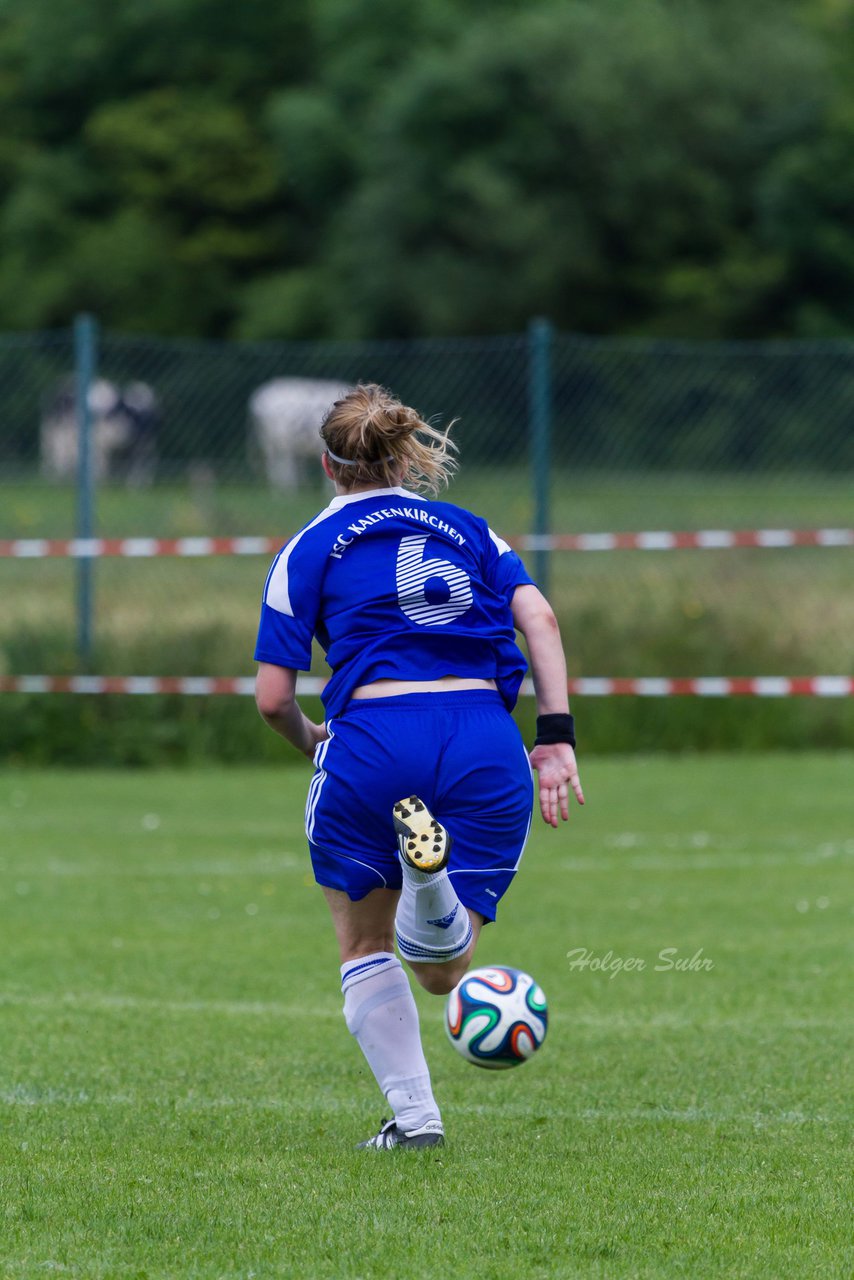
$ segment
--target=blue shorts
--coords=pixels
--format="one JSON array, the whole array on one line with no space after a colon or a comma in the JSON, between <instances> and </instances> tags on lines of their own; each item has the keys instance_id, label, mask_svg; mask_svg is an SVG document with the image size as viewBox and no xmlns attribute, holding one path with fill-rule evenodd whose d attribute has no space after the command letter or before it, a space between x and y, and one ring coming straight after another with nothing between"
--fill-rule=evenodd
<instances>
[{"instance_id":1,"label":"blue shorts","mask_svg":"<svg viewBox=\"0 0 854 1280\"><path fill-rule=\"evenodd\" d=\"M461 903L491 920L519 865L530 828L533 802L532 774L522 739L500 696L489 689L444 693L424 693L350 701L343 715L328 722L329 739L315 749L315 770L306 805L306 828L316 883L346 892L354 902L378 887L400 889L402 880L392 816L393 804L412 793L420 796L453 838L448 870Z\"/></svg>"}]
</instances>

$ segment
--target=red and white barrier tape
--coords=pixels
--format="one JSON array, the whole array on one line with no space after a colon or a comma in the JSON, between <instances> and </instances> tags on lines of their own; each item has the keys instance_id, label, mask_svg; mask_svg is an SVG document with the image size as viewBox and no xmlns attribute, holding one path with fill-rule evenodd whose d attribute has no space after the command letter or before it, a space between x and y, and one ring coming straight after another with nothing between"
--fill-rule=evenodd
<instances>
[{"instance_id":1,"label":"red and white barrier tape","mask_svg":"<svg viewBox=\"0 0 854 1280\"><path fill-rule=\"evenodd\" d=\"M551 535L547 536L527 535L518 543L524 550L564 550L587 551L757 548L764 549L800 546L827 547L854 546L854 528L822 528L805 530L783 529L734 530L705 530L689 532L651 531L631 533L599 533Z\"/></svg>"},{"instance_id":2,"label":"red and white barrier tape","mask_svg":"<svg viewBox=\"0 0 854 1280\"><path fill-rule=\"evenodd\" d=\"M529 534L509 539L511 544L521 550L591 551L759 548L768 549L800 546L823 547L854 546L854 528L820 528L811 529L705 530L689 532L655 531L541 535ZM0 558L34 559L60 557L87 559L106 557L125 557L130 558L271 555L276 553L286 539L255 536L241 537L191 537L164 539L150 537L0 540Z\"/></svg>"},{"instance_id":3,"label":"red and white barrier tape","mask_svg":"<svg viewBox=\"0 0 854 1280\"><path fill-rule=\"evenodd\" d=\"M68 540L36 539L0 540L0 558L31 558L70 557L81 559L108 557L148 558L153 557L204 557L220 555L274 555L282 545L282 539L263 537L238 537L234 538L192 537L173 539L162 539L147 537L132 537L120 539L81 538Z\"/></svg>"},{"instance_id":4,"label":"red and white barrier tape","mask_svg":"<svg viewBox=\"0 0 854 1280\"><path fill-rule=\"evenodd\" d=\"M767 676L763 677L638 678L632 679L587 677L568 681L569 695L594 697L611 696L669 697L678 696L711 697L745 696L778 698L795 696L830 697L854 697L854 676L788 677ZM254 677L226 677L66 676L25 675L21 676L0 676L0 692L146 695L159 694L251 696L254 692ZM303 677L298 682L298 693L303 696L319 695L326 682L318 677ZM527 698L534 693L532 681L524 680L520 693Z\"/></svg>"}]
</instances>

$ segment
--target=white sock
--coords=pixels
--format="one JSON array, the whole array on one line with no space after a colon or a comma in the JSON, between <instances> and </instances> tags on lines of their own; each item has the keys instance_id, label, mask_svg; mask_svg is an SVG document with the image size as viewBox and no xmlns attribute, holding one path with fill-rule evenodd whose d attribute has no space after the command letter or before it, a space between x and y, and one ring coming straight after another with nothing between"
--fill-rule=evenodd
<instances>
[{"instance_id":1,"label":"white sock","mask_svg":"<svg viewBox=\"0 0 854 1280\"><path fill-rule=\"evenodd\" d=\"M356 1039L377 1081L393 1112L398 1127L408 1134L432 1121L437 1129L441 1129L440 1114L432 1092L429 1071L422 1048L417 1008L406 975L398 958L390 953L378 952L346 962L341 968L345 1020L350 1031Z\"/></svg>"},{"instance_id":2,"label":"white sock","mask_svg":"<svg viewBox=\"0 0 854 1280\"><path fill-rule=\"evenodd\" d=\"M401 955L409 961L443 963L453 960L466 951L471 944L472 928L468 913L459 900L446 869L432 874L417 871L401 860L403 883L395 919L396 939Z\"/></svg>"}]
</instances>

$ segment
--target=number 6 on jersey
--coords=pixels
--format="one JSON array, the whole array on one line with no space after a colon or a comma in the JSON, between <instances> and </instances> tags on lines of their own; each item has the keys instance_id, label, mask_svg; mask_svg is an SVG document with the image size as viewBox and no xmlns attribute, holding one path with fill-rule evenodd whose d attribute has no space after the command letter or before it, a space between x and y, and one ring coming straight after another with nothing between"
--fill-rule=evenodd
<instances>
[{"instance_id":1,"label":"number 6 on jersey","mask_svg":"<svg viewBox=\"0 0 854 1280\"><path fill-rule=\"evenodd\" d=\"M399 605L404 614L415 623L425 626L438 626L447 624L467 611L473 602L470 578L463 568L441 558L424 558L424 550L429 535L414 535L402 538L397 555L396 578Z\"/></svg>"}]
</instances>

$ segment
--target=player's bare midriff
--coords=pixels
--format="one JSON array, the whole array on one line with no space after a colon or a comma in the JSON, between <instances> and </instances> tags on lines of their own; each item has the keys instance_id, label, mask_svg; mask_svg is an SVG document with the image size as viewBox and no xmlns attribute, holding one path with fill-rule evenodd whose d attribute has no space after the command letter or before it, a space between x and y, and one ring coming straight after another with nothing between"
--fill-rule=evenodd
<instances>
[{"instance_id":1,"label":"player's bare midriff","mask_svg":"<svg viewBox=\"0 0 854 1280\"><path fill-rule=\"evenodd\" d=\"M452 692L468 690L497 690L495 680L490 679L470 678L449 675L431 680L416 681L389 679L381 679L369 684L358 686L350 696L354 699L361 699L397 696L412 693L435 692Z\"/></svg>"}]
</instances>

